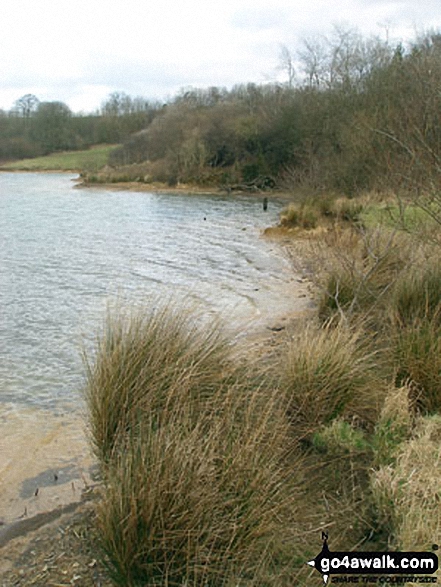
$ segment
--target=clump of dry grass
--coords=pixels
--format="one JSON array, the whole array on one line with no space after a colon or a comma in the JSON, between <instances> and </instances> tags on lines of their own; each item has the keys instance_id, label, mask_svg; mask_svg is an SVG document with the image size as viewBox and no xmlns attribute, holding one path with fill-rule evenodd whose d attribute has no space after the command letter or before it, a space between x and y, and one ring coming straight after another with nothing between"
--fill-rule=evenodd
<instances>
[{"instance_id":1,"label":"clump of dry grass","mask_svg":"<svg viewBox=\"0 0 441 587\"><path fill-rule=\"evenodd\" d=\"M361 214L365 208L365 204L360 198L354 199L340 197L332 201L332 204L326 214L337 221L354 223L359 224L361 221Z\"/></svg>"},{"instance_id":2,"label":"clump of dry grass","mask_svg":"<svg viewBox=\"0 0 441 587\"><path fill-rule=\"evenodd\" d=\"M360 200L351 199L343 197L318 195L314 197L306 197L300 202L291 202L281 216L281 224L285 226L298 227L308 230L316 228L319 224L327 226L331 224L340 223L360 223L361 212L364 210L364 203Z\"/></svg>"},{"instance_id":3,"label":"clump of dry grass","mask_svg":"<svg viewBox=\"0 0 441 587\"><path fill-rule=\"evenodd\" d=\"M419 408L426 413L441 412L441 270L439 264L440 257L438 251L426 250L427 258L423 255L406 271L402 273L394 284L388 297L385 315L389 326L388 341L391 351L392 362L398 386L407 381L412 382L413 395Z\"/></svg>"},{"instance_id":4,"label":"clump of dry grass","mask_svg":"<svg viewBox=\"0 0 441 587\"><path fill-rule=\"evenodd\" d=\"M286 541L296 532L295 520L302 481L300 458L296 453L288 419L277 388L255 383L255 365L252 376L232 367L228 349L214 326L193 322L195 317L162 307L146 317L132 316L128 323L120 318L109 323L105 335L100 342L94 364L90 366L87 397L93 442L102 464L104 485L97 516L101 544L114 579L119 585L212 585L282 583L292 563Z\"/></svg>"},{"instance_id":5,"label":"clump of dry grass","mask_svg":"<svg viewBox=\"0 0 441 587\"><path fill-rule=\"evenodd\" d=\"M335 328L328 327L319 329L307 328L290 343L282 360L281 388L285 395L293 428L299 436L307 436L318 429L321 425L327 425L337 418L350 415L355 416L366 422L372 422L379 408L381 397L381 387L374 371L376 357L374 352L370 351L361 329L354 330L341 325Z\"/></svg>"},{"instance_id":6,"label":"clump of dry grass","mask_svg":"<svg viewBox=\"0 0 441 587\"><path fill-rule=\"evenodd\" d=\"M189 396L193 395L192 409L196 409L198 401L207 401L223 379L228 379L230 366L228 346L215 324L205 324L203 328L197 328L197 318L185 308L179 312L174 305L153 307L150 313L142 314L108 316L105 331L98 341L96 355L92 361L86 361L87 371L87 382L85 393L89 416L89 426L95 452L101 462L108 462L120 435L124 435L141 412L155 414L157 418L171 401L187 403ZM168 389L179 386L179 392L171 396Z\"/></svg>"},{"instance_id":7,"label":"clump of dry grass","mask_svg":"<svg viewBox=\"0 0 441 587\"><path fill-rule=\"evenodd\" d=\"M222 585L233 579L248 584L260 584L264 576L279 565L278 573L284 573L280 565L286 548L279 540L293 535L289 523L297 513L296 498L299 493L292 475L284 464L288 442L287 430L282 421L274 422L273 399L268 397L266 405L259 399L248 396L244 407L243 390L235 388L213 398L213 406L200 413L198 423L189 422L187 410L174 410L166 425L157 427L145 422L135 435L130 435L109 469L105 492L97 514L102 542L115 577L121 584L198 585Z\"/></svg>"},{"instance_id":8,"label":"clump of dry grass","mask_svg":"<svg viewBox=\"0 0 441 587\"><path fill-rule=\"evenodd\" d=\"M424 413L441 413L441 326L433 320L423 319L396 331L392 340L393 352L397 374L396 376L399 383L409 380L413 383L413 390L416 403Z\"/></svg>"},{"instance_id":9,"label":"clump of dry grass","mask_svg":"<svg viewBox=\"0 0 441 587\"><path fill-rule=\"evenodd\" d=\"M319 215L317 210L312 206L305 203L299 204L290 203L281 216L281 226L300 227L307 230L316 228L319 220Z\"/></svg>"},{"instance_id":10,"label":"clump of dry grass","mask_svg":"<svg viewBox=\"0 0 441 587\"><path fill-rule=\"evenodd\" d=\"M441 268L439 254L428 260L423 258L420 263L416 264L408 271L402 274L396 283L391 294L390 307L390 316L394 324L400 327L414 324L415 321L428 320L441 324Z\"/></svg>"},{"instance_id":11,"label":"clump of dry grass","mask_svg":"<svg viewBox=\"0 0 441 587\"><path fill-rule=\"evenodd\" d=\"M391 546L406 551L429 550L441 533L441 510L439 506L441 481L441 455L440 451L441 433L441 416L433 416L421 417L416 423L414 433L411 439L401 444L395 464L382 467L373 473L371 485L377 511L382 522L389 530Z\"/></svg>"},{"instance_id":12,"label":"clump of dry grass","mask_svg":"<svg viewBox=\"0 0 441 587\"><path fill-rule=\"evenodd\" d=\"M356 315L372 316L384 315L385 307L389 304L390 294L396 280L414 261L416 253L415 246L407 236L378 229L371 230L348 229L329 231L324 237L323 245L318 248L316 255L320 257L325 268L320 273L319 286L322 292L319 302L319 314L323 320L334 316L350 318Z\"/></svg>"}]
</instances>

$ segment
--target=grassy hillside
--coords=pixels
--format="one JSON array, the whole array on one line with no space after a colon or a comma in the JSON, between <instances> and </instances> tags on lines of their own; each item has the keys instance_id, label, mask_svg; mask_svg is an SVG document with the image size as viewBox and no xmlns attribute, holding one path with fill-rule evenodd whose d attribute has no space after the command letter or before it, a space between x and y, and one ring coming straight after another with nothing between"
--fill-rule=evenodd
<instances>
[{"instance_id":1,"label":"grassy hillside","mask_svg":"<svg viewBox=\"0 0 441 587\"><path fill-rule=\"evenodd\" d=\"M115 145L98 145L87 150L79 151L70 151L54 153L46 156L29 159L25 159L2 165L0 169L4 170L29 171L95 171L106 165L109 153L115 149Z\"/></svg>"}]
</instances>

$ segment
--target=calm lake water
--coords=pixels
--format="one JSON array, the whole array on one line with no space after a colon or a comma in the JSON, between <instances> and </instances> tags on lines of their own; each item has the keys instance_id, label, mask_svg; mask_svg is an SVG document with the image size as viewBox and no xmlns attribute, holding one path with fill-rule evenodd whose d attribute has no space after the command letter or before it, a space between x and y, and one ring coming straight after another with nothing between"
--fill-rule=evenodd
<instances>
[{"instance_id":1,"label":"calm lake water","mask_svg":"<svg viewBox=\"0 0 441 587\"><path fill-rule=\"evenodd\" d=\"M261 230L275 222L282 205L270 202L269 212L263 214L261 198L173 195L75 188L72 176L64 174L24 174L0 173L0 402L13 403L62 410L78 406L83 376L81 349L85 341L92 340L102 324L108 302L149 308L157 296L184 295L200 303L207 313L220 314L224 321L246 326L255 321L272 305L280 310L287 299L281 293L293 278L292 271L277 246L260 237Z\"/></svg>"}]
</instances>

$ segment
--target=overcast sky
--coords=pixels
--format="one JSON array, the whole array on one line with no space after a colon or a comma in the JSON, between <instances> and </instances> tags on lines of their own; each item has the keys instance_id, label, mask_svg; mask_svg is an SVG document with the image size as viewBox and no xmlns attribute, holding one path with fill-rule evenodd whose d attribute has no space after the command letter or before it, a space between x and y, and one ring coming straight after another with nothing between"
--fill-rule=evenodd
<instances>
[{"instance_id":1,"label":"overcast sky","mask_svg":"<svg viewBox=\"0 0 441 587\"><path fill-rule=\"evenodd\" d=\"M329 34L334 23L356 27L364 34L374 34L385 37L387 29L391 39L409 39L418 31L434 28L441 30L441 0L139 0L3 0L0 15L0 108L9 109L18 98L27 93L33 93L41 100L62 100L75 111L94 111L112 91L123 91L129 94L161 99L172 96L182 87L231 86L238 83L271 81L282 75L277 69L281 45L287 46L293 53L300 47L302 38Z\"/></svg>"}]
</instances>

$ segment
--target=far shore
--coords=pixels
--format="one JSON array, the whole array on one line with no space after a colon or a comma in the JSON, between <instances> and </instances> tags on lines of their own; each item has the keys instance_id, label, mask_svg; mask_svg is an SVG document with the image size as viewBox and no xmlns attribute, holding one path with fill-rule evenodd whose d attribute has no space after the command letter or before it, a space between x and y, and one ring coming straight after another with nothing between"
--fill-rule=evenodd
<instances>
[{"instance_id":1,"label":"far shore","mask_svg":"<svg viewBox=\"0 0 441 587\"><path fill-rule=\"evenodd\" d=\"M268 200L280 200L288 202L294 199L293 193L282 189L280 191L276 189L262 191L254 190L246 190L234 189L229 191L228 189L220 186L204 186L180 183L178 185L172 186L162 182L145 183L133 181L127 182L99 182L95 183L84 181L80 175L72 180L76 182L75 188L102 189L119 191L148 192L170 194L224 196L228 195L232 197L237 196L249 196L259 198L268 198ZM11 173L18 174L22 173L55 174L80 174L81 170L77 168L52 169L12 168L5 164L0 167L0 173Z\"/></svg>"},{"instance_id":2,"label":"far shore","mask_svg":"<svg viewBox=\"0 0 441 587\"><path fill-rule=\"evenodd\" d=\"M155 193L193 195L236 196L249 196L259 198L267 198L271 200L293 201L293 195L291 192L274 190L262 191L234 190L228 191L227 189L217 186L199 186L191 184L179 184L175 186L169 186L168 184L159 182L146 183L136 182L114 182L92 183L83 181L78 177L79 182L75 186L76 188L99 189L111 189L117 191L150 192Z\"/></svg>"},{"instance_id":3,"label":"far shore","mask_svg":"<svg viewBox=\"0 0 441 587\"><path fill-rule=\"evenodd\" d=\"M72 179L76 182L74 188L101 189L120 191L145 192L191 195L232 196L249 196L259 198L268 198L268 200L282 200L288 202L294 199L293 193L282 190L255 191L249 190L233 190L229 191L225 188L213 186L201 186L185 184L179 184L175 186L169 186L168 184L159 182L148 183L134 182L112 182L94 183L86 182L80 176ZM6 167L0 167L0 173L12 173L17 174L24 173L28 174L32 173L45 174L71 174L80 173L78 169L10 169Z\"/></svg>"},{"instance_id":4,"label":"far shore","mask_svg":"<svg viewBox=\"0 0 441 587\"><path fill-rule=\"evenodd\" d=\"M199 185L195 183L180 183L172 186L164 182L154 181L147 183L140 181L133 181L113 182L109 181L97 182L89 181L80 174L93 170L99 170L105 167L109 153L116 145L99 145L81 151L71 151L55 152L44 156L18 160L0 161L0 172L9 173L35 173L52 174L56 173L79 174L73 180L79 188L94 188L110 190L141 192L147 192L190 195L237 196L248 196L271 200L292 201L294 197L293 193L283 189L268 189L248 188L244 185L229 186L225 185Z\"/></svg>"}]
</instances>

